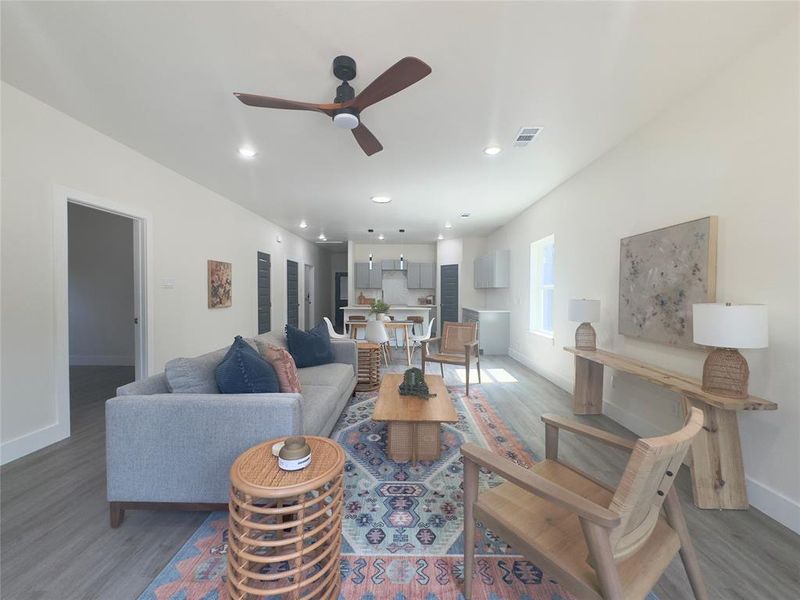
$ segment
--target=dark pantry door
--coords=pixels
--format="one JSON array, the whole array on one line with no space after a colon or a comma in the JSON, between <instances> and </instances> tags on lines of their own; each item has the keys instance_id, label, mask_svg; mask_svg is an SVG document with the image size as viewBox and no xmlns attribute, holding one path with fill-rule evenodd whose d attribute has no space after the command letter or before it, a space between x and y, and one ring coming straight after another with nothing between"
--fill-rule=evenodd
<instances>
[{"instance_id":1,"label":"dark pantry door","mask_svg":"<svg viewBox=\"0 0 800 600\"><path fill-rule=\"evenodd\" d=\"M296 261L287 260L287 323L295 327L299 327L299 300L298 265Z\"/></svg>"},{"instance_id":2,"label":"dark pantry door","mask_svg":"<svg viewBox=\"0 0 800 600\"><path fill-rule=\"evenodd\" d=\"M271 262L270 255L262 252L257 252L257 283L258 305L258 334L265 333L271 331Z\"/></svg>"},{"instance_id":3,"label":"dark pantry door","mask_svg":"<svg viewBox=\"0 0 800 600\"><path fill-rule=\"evenodd\" d=\"M440 269L441 281L441 291L440 308L441 322L459 322L458 310L459 300L458 295L459 283L458 264L442 265ZM439 329L441 332L441 323Z\"/></svg>"}]
</instances>

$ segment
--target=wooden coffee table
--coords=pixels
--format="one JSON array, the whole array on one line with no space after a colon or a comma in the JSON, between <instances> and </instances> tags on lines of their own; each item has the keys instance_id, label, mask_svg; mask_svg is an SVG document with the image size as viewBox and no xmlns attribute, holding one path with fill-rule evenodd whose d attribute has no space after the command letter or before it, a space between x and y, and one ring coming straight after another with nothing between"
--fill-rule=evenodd
<instances>
[{"instance_id":1,"label":"wooden coffee table","mask_svg":"<svg viewBox=\"0 0 800 600\"><path fill-rule=\"evenodd\" d=\"M387 453L391 459L397 462L411 461L415 465L418 460L435 460L439 458L441 444L440 440L441 424L445 422L453 423L458 421L458 416L442 377L437 375L425 375L425 380L433 397L425 400L414 396L401 396L398 389L403 379L403 373L385 374L379 390L379 395L372 416L372 420L388 422L388 432Z\"/></svg>"}]
</instances>

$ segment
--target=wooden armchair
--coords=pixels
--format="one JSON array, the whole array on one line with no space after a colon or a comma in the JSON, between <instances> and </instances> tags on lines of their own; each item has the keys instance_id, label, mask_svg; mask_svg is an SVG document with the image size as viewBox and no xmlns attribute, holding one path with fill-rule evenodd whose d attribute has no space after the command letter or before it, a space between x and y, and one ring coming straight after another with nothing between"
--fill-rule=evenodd
<instances>
[{"instance_id":1,"label":"wooden armchair","mask_svg":"<svg viewBox=\"0 0 800 600\"><path fill-rule=\"evenodd\" d=\"M673 481L693 438L703 426L702 412L693 407L686 424L680 431L660 437L629 440L571 420L549 415L541 417L546 426L546 460L526 469L473 444L463 445L465 509L465 598L471 598L475 544L475 523L477 519L540 567L552 574L559 583L579 600L641 600L647 596L675 555L679 551L696 600L708 600L697 557L690 538ZM558 437L560 428L632 453L617 489L610 488L585 473L558 460ZM478 494L478 468L485 468L502 476L507 482Z\"/></svg>"},{"instance_id":2,"label":"wooden armchair","mask_svg":"<svg viewBox=\"0 0 800 600\"><path fill-rule=\"evenodd\" d=\"M469 395L469 387L470 367L473 357L476 361L478 372L478 380L481 384L479 343L478 339L478 322L462 323L444 322L441 336L422 341L421 368L424 374L426 363L439 363L442 376L444 378L444 364L465 366L466 372L466 394ZM431 342L439 342L439 353L432 353L428 350Z\"/></svg>"}]
</instances>

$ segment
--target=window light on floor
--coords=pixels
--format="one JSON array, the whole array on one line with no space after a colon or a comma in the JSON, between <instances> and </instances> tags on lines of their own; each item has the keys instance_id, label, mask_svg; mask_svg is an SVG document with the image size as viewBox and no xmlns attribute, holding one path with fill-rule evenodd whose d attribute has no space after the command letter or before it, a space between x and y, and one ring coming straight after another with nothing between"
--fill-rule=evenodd
<instances>
[{"instance_id":1,"label":"window light on floor","mask_svg":"<svg viewBox=\"0 0 800 600\"><path fill-rule=\"evenodd\" d=\"M481 369L481 378L483 384L490 383L516 383L518 380L505 369L501 368L491 368L489 369ZM462 382L466 383L466 369L456 369L456 375ZM470 369L470 382L475 384L478 380L478 374L477 369Z\"/></svg>"}]
</instances>

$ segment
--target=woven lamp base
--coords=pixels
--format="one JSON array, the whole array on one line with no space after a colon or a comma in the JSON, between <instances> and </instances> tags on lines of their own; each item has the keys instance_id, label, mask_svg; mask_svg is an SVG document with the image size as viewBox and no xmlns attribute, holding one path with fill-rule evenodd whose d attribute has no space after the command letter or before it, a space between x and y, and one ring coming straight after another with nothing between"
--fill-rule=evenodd
<instances>
[{"instance_id":1,"label":"woven lamp base","mask_svg":"<svg viewBox=\"0 0 800 600\"><path fill-rule=\"evenodd\" d=\"M707 392L738 399L743 399L749 396L748 390L749 368L746 359L735 349L716 348L706 358L703 369L702 389Z\"/></svg>"},{"instance_id":2,"label":"woven lamp base","mask_svg":"<svg viewBox=\"0 0 800 600\"><path fill-rule=\"evenodd\" d=\"M575 345L577 350L589 350L593 351L596 350L596 332L590 323L586 322L580 324L576 330L575 337Z\"/></svg>"}]
</instances>

